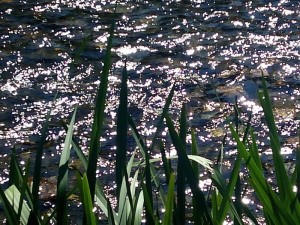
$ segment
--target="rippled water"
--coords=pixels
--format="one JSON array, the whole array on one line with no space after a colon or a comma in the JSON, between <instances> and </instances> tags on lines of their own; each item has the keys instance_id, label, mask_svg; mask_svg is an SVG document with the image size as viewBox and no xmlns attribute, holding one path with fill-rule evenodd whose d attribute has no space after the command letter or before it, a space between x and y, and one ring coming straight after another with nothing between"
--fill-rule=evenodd
<instances>
[{"instance_id":1,"label":"rippled water","mask_svg":"<svg viewBox=\"0 0 300 225\"><path fill-rule=\"evenodd\" d=\"M248 112L253 111L254 118L252 122L257 131L265 160L270 159L265 126L261 117L261 109L256 102L256 93L260 85L261 70L267 78L271 96L274 102L279 129L282 135L283 149L286 159L292 161L294 157L293 152L297 144L297 126L300 116L300 71L299 64L300 42L300 6L297 0L268 1L264 0L223 0L167 1L140 1L121 2L117 10L116 29L113 52L113 63L110 78L105 129L103 133L100 169L104 174L109 173L113 166L115 126L121 71L126 57L129 71L129 109L137 122L138 128L145 137L151 136L155 131L155 121L161 110L171 85L176 82L176 91L171 110L176 119L183 102L187 103L189 115L189 124L196 129L202 155L215 159L226 130L224 119L232 112L232 105L236 95L242 111L242 119L246 119ZM92 0L52 0L32 1L0 0L0 137L1 155L5 160L14 144L24 160L34 152L42 123L49 108L53 106L53 116L49 140L46 147L44 166L48 168L56 167L64 138L58 118L70 118L74 105L79 104L76 132L86 151L91 127L92 113L96 87L99 83L99 73L114 9L114 1ZM3 170L1 181L7 180L7 161L3 160L0 165ZM226 143L226 154L230 155L236 153L229 138ZM57 172L48 169L44 176L52 176ZM52 101L56 92L60 95L54 105Z\"/></svg>"}]
</instances>

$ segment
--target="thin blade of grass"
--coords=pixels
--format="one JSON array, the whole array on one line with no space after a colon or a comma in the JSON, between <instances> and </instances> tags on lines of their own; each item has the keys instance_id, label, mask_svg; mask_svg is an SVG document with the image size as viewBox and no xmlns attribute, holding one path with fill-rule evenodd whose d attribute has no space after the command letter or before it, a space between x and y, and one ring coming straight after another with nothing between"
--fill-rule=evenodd
<instances>
[{"instance_id":1,"label":"thin blade of grass","mask_svg":"<svg viewBox=\"0 0 300 225\"><path fill-rule=\"evenodd\" d=\"M127 140L127 128L128 130L127 121L127 75L126 62L122 73L122 80L120 94L120 101L118 109L117 118L117 129L116 144L117 148L116 153L116 174L117 196L119 196L123 178L124 174L123 170L126 168L126 162Z\"/></svg>"},{"instance_id":2,"label":"thin blade of grass","mask_svg":"<svg viewBox=\"0 0 300 225\"><path fill-rule=\"evenodd\" d=\"M195 175L191 164L190 163L183 146L179 137L176 131L175 130L173 123L169 116L166 113L165 117L166 121L172 141L176 149L179 158L180 157L181 157L183 162L184 162L185 174L188 183L195 198L197 199L196 206L200 215L203 219L203 223L208 224L206 225L213 224L212 220L206 201L205 197L203 193L200 189L198 183L198 179Z\"/></svg>"},{"instance_id":3,"label":"thin blade of grass","mask_svg":"<svg viewBox=\"0 0 300 225\"><path fill-rule=\"evenodd\" d=\"M152 224L155 222L150 220L154 219L153 218L152 214L154 213L153 210L153 198L152 185L152 181L151 183L152 178L150 169L150 165L149 158L150 158L148 153L146 150L145 155L145 160L146 164L144 173L145 181L145 187L144 194L147 193L147 203L150 204L150 207L146 208L146 219L147 223ZM152 209L152 212L148 210L151 209Z\"/></svg>"},{"instance_id":4,"label":"thin blade of grass","mask_svg":"<svg viewBox=\"0 0 300 225\"><path fill-rule=\"evenodd\" d=\"M170 176L170 181L168 186L168 190L167 201L166 207L162 224L165 225L171 225L173 224L172 220L173 216L173 211L175 191L175 177L174 173L171 173Z\"/></svg>"},{"instance_id":5,"label":"thin blade of grass","mask_svg":"<svg viewBox=\"0 0 300 225\"><path fill-rule=\"evenodd\" d=\"M160 141L160 151L162 158L163 165L166 177L166 182L169 183L170 176L171 170L171 166L170 161L166 156L166 152L162 141Z\"/></svg>"},{"instance_id":6,"label":"thin blade of grass","mask_svg":"<svg viewBox=\"0 0 300 225\"><path fill-rule=\"evenodd\" d=\"M142 190L139 194L139 195L138 199L136 203L135 210L134 223L132 224L136 225L140 225L142 222L142 217L144 201L144 196Z\"/></svg>"},{"instance_id":7,"label":"thin blade of grass","mask_svg":"<svg viewBox=\"0 0 300 225\"><path fill-rule=\"evenodd\" d=\"M192 196L193 214L193 218L194 224L202 224L203 221L202 220L198 212L197 213L197 208L196 203L197 205L197 199L194 197L196 196ZM192 128L191 134L192 138L192 143L191 150L192 155L197 156L198 156L197 145L197 141L194 128L193 130ZM192 165L195 175L199 180L200 174L199 169L199 165L197 162L193 161L192 160Z\"/></svg>"},{"instance_id":8,"label":"thin blade of grass","mask_svg":"<svg viewBox=\"0 0 300 225\"><path fill-rule=\"evenodd\" d=\"M184 162L181 156L178 158L177 175L177 183L176 181L177 187L177 199L176 218L177 218L176 223L180 224L184 224L185 222L185 197L186 199L185 192L185 188L186 181L185 183L184 166ZM180 123L180 131L179 136L183 145L184 149L186 149L186 132L187 128L186 115L186 108L184 103L181 110Z\"/></svg>"},{"instance_id":9,"label":"thin blade of grass","mask_svg":"<svg viewBox=\"0 0 300 225\"><path fill-rule=\"evenodd\" d=\"M92 198L92 203L94 199L96 180L96 173L98 157L100 149L100 137L104 119L105 102L108 86L108 78L111 65L111 55L112 43L114 31L114 27L115 23L113 22L111 26L110 33L108 40L104 62L103 68L101 76L101 82L97 91L97 94L95 108L94 117L92 128L91 139L89 149L89 154L87 170L87 175Z\"/></svg>"},{"instance_id":10,"label":"thin blade of grass","mask_svg":"<svg viewBox=\"0 0 300 225\"><path fill-rule=\"evenodd\" d=\"M41 174L42 164L42 159L44 147L48 133L48 128L49 126L52 108L48 111L48 112L44 123L42 127L41 133L41 137L38 143L34 165L33 179L32 186L33 209L34 213L34 214L38 214L39 210L39 189L41 178L42 172ZM57 97L57 93L53 100L54 103Z\"/></svg>"},{"instance_id":11,"label":"thin blade of grass","mask_svg":"<svg viewBox=\"0 0 300 225\"><path fill-rule=\"evenodd\" d=\"M135 140L138 147L139 148L144 159L146 159L146 157L148 149L145 144L137 130L135 125L131 116L128 116L128 123L131 129L132 134ZM156 179L154 179L155 186L159 188L159 197L164 208L165 206L165 195L160 187L160 183L158 179L155 178L155 174L156 174L154 166L151 164L150 163L150 168L151 176Z\"/></svg>"},{"instance_id":12,"label":"thin blade of grass","mask_svg":"<svg viewBox=\"0 0 300 225\"><path fill-rule=\"evenodd\" d=\"M73 133L73 129L75 121L76 112L77 110L77 105L76 107L71 120L65 140L64 145L63 152L62 150L59 166L57 185L57 224L59 225L63 225L67 223L67 196L68 174L68 165L70 154L71 145Z\"/></svg>"},{"instance_id":13,"label":"thin blade of grass","mask_svg":"<svg viewBox=\"0 0 300 225\"><path fill-rule=\"evenodd\" d=\"M281 150L279 136L278 134L272 109L273 108L270 100L264 77L262 79L262 84L263 88L262 92L258 92L259 100L264 112L265 117L269 130L269 134L271 145L273 156L277 184L278 184L280 199L284 202L289 202L293 197L292 188L286 172L283 160L281 156Z\"/></svg>"},{"instance_id":14,"label":"thin blade of grass","mask_svg":"<svg viewBox=\"0 0 300 225\"><path fill-rule=\"evenodd\" d=\"M95 200L99 206L106 216L108 216L107 200L102 186L98 180L96 180L95 196ZM80 160L85 171L87 170L88 161L84 154L75 138L73 136L72 141L72 146ZM67 132L67 126L64 121L61 121L62 125ZM112 210L113 212L114 217L116 218L117 216L114 210Z\"/></svg>"},{"instance_id":15,"label":"thin blade of grass","mask_svg":"<svg viewBox=\"0 0 300 225\"><path fill-rule=\"evenodd\" d=\"M88 180L86 174L84 173L82 178L79 176L81 175L77 176L77 180L79 188L81 195L83 206L87 223L87 224L92 225L96 225L97 223L95 214L93 210L93 203L90 191Z\"/></svg>"}]
</instances>

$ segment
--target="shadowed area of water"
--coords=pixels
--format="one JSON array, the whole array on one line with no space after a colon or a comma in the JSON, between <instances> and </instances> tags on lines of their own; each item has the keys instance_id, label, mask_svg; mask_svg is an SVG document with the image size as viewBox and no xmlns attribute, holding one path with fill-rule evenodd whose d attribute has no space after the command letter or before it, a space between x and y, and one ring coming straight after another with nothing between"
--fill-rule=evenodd
<instances>
[{"instance_id":1,"label":"shadowed area of water","mask_svg":"<svg viewBox=\"0 0 300 225\"><path fill-rule=\"evenodd\" d=\"M241 108L241 120L246 121L250 110L253 114L252 124L256 130L263 158L267 163L270 158L269 141L266 137L267 129L261 114L262 110L257 103L256 94L261 85L260 77L262 73L266 76L275 111L279 130L282 136L283 153L286 160L292 162L297 142L297 126L300 116L300 97L299 40L300 10L299 2L295 0L270 1L264 0L223 1L197 0L186 3L178 1L130 1L119 4L116 14L116 31L113 47L113 61L109 84L106 113L105 128L102 134L101 160L99 164L99 176L103 177L105 184L113 186L110 175L114 168L116 124L116 115L121 74L125 59L127 59L129 78L129 110L137 123L138 129L145 138L153 136L157 117L160 113L172 84L176 83L176 90L171 109L172 116L177 119L182 103L187 102L189 125L195 128L202 155L215 160L227 128L225 118L232 114L235 95ZM7 159L14 144L22 160L34 155L42 124L49 109L53 106L51 126L44 156L44 177L57 175L58 158L63 146L64 132L59 123L59 119L69 119L75 105L79 105L75 134L86 152L88 147L93 111L93 104L97 88L110 25L113 17L114 1L47 0L35 1L0 0L0 118L1 174L1 183L7 180ZM225 164L230 166L232 156L236 153L231 138L226 138L226 157ZM171 154L175 154L173 148L166 142ZM53 103L53 98L58 91L58 99ZM135 146L131 143L129 151Z\"/></svg>"}]
</instances>

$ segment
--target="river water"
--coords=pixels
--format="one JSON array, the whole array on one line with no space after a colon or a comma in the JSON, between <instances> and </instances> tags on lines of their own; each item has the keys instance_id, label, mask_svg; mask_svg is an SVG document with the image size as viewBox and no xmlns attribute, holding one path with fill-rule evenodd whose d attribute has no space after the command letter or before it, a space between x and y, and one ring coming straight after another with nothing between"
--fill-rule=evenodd
<instances>
[{"instance_id":1,"label":"river water","mask_svg":"<svg viewBox=\"0 0 300 225\"><path fill-rule=\"evenodd\" d=\"M101 140L102 145L99 175L110 174L114 169L114 160L116 120L121 73L126 58L127 60L129 79L129 110L137 123L139 131L146 139L155 133L155 124L160 113L172 84L176 83L176 90L171 109L172 116L176 119L182 104L187 103L189 125L195 128L202 156L215 159L227 129L225 118L231 115L236 95L241 112L241 119L245 120L251 110L253 114L252 123L257 133L263 157L267 164L271 158L266 135L267 130L256 97L262 73L266 76L279 129L282 136L283 154L287 161L292 163L297 142L297 127L300 117L300 70L299 66L300 40L300 6L297 0L268 1L264 0L242 0L148 1L136 0L119 3L116 14L116 29L113 47L113 62L109 83L105 127ZM99 80L99 72L96 68L101 67L110 26L113 17L115 2L100 0L43 0L39 1L25 0L0 0L0 128L1 180L3 184L7 179L7 158L14 144L22 161L34 155L42 124L49 109L53 106L51 127L44 158L45 177L55 176L59 155L63 147L64 132L59 124L59 118L66 119L70 117L75 105L79 105L75 132L84 150L87 150L93 112L93 104ZM225 148L227 157L225 165L231 166L231 155L236 153L231 140L227 137ZM58 91L59 95L54 104L52 100ZM174 152L170 146L170 155Z\"/></svg>"}]
</instances>

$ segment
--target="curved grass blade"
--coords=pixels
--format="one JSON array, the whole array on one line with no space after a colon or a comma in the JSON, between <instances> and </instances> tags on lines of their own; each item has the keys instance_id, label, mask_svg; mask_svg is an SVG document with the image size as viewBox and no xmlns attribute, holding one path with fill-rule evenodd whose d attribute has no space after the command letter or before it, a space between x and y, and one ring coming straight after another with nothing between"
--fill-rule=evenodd
<instances>
[{"instance_id":1,"label":"curved grass blade","mask_svg":"<svg viewBox=\"0 0 300 225\"><path fill-rule=\"evenodd\" d=\"M57 223L58 225L62 225L67 224L67 199L68 167L68 161L69 161L71 145L73 133L73 127L75 122L75 118L77 109L77 105L76 107L71 120L65 140L64 145L59 164L59 168L57 186Z\"/></svg>"},{"instance_id":2,"label":"curved grass blade","mask_svg":"<svg viewBox=\"0 0 300 225\"><path fill-rule=\"evenodd\" d=\"M115 23L113 22L111 26L110 33L108 40L105 57L104 60L104 64L101 76L101 82L97 91L97 94L95 107L94 118L92 128L91 139L89 149L89 154L87 170L87 175L92 198L93 201L94 199L96 180L96 171L100 145L100 137L104 119L105 102L108 86L108 78L111 65L111 55L112 43L114 32L114 27Z\"/></svg>"}]
</instances>

